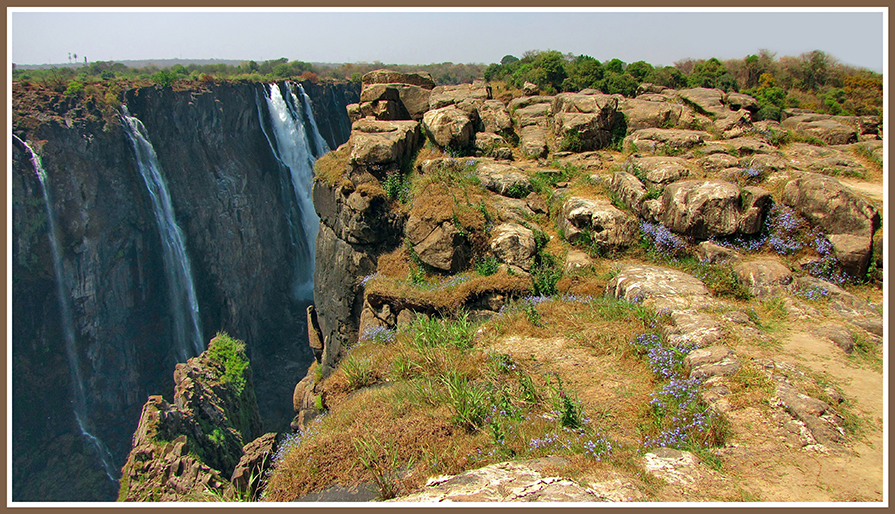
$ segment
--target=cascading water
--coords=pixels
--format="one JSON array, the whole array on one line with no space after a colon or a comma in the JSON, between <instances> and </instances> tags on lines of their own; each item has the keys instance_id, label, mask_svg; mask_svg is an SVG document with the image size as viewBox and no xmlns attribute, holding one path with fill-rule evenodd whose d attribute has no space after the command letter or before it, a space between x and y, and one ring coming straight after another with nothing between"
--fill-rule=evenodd
<instances>
[{"instance_id":1,"label":"cascading water","mask_svg":"<svg viewBox=\"0 0 895 514\"><path fill-rule=\"evenodd\" d=\"M126 107L122 105L122 114L123 126L134 150L139 171L143 178L151 198L154 213L162 242L163 256L169 292L169 301L175 329L177 357L180 363L205 351L201 334L198 304L195 292L190 263L186 251L183 234L175 219L172 202L153 147L140 120L130 115Z\"/></svg>"},{"instance_id":2,"label":"cascading water","mask_svg":"<svg viewBox=\"0 0 895 514\"><path fill-rule=\"evenodd\" d=\"M114 459L105 444L88 430L89 421L84 384L82 378L75 343L74 329L71 303L64 284L64 272L60 253L58 249L55 214L52 208L50 193L46 182L47 176L39 157L28 144L14 136L28 151L41 187L48 219L48 233L53 261L54 273L57 284L57 293L60 306L61 322L66 352L73 389L73 412L81 434L90 442L100 459L104 471L110 480L117 481L118 470L114 464Z\"/></svg>"},{"instance_id":3,"label":"cascading water","mask_svg":"<svg viewBox=\"0 0 895 514\"><path fill-rule=\"evenodd\" d=\"M315 156L317 158L329 152L330 148L320 133L309 97L300 83L296 85L301 96L302 105L310 123L311 133L316 149ZM288 85L294 99L296 94L291 81Z\"/></svg>"},{"instance_id":4,"label":"cascading water","mask_svg":"<svg viewBox=\"0 0 895 514\"><path fill-rule=\"evenodd\" d=\"M330 150L319 132L308 97L299 83L298 90L302 98L299 100L293 84L287 82L285 86L288 93L285 97L277 84L270 84L267 89L266 101L275 143L268 136L268 141L275 156L288 171L298 210L298 216L301 230L295 242L298 252L296 267L296 278L292 294L296 299L313 300L313 284L314 250L319 221L312 201L312 191L315 160ZM310 129L310 136L306 128L306 124Z\"/></svg>"}]
</instances>

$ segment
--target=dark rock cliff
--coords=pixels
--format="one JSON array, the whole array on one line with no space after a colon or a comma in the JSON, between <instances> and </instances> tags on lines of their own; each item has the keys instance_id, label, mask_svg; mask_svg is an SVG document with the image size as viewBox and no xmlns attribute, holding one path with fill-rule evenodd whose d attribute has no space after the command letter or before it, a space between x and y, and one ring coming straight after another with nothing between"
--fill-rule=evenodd
<instances>
[{"instance_id":1,"label":"dark rock cliff","mask_svg":"<svg viewBox=\"0 0 895 514\"><path fill-rule=\"evenodd\" d=\"M292 299L287 285L294 270L293 247L286 224L286 200L291 197L261 126L265 119L262 84L222 84L195 91L147 88L126 92L127 109L144 123L168 184L177 220L184 234L193 272L205 342L221 329L245 341L255 374L255 386L265 429L284 429L291 418L291 389L313 359L306 343L305 305ZM48 176L64 269L64 286L72 301L76 351L87 396L87 411L92 431L108 445L119 467L124 460L143 404L149 395L172 394L170 379L176 362L160 240L147 191L125 133L116 122L104 123L98 110L88 105L71 106L60 101L50 111L32 112L14 102L13 132L37 150ZM64 347L43 197L27 149L13 143L13 444L14 500L106 500L114 498L116 485L106 479L92 450L86 447L72 414L72 386ZM347 140L349 129L344 103L358 97L352 85L305 85L322 135L333 148Z\"/></svg>"}]
</instances>

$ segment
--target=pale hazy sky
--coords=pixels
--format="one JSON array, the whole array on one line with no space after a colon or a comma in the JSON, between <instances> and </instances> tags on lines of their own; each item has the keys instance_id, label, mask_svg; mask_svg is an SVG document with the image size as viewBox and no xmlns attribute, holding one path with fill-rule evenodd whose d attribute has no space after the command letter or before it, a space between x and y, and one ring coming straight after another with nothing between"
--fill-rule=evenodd
<instances>
[{"instance_id":1,"label":"pale hazy sky","mask_svg":"<svg viewBox=\"0 0 895 514\"><path fill-rule=\"evenodd\" d=\"M372 62L377 60L387 64L470 63L497 63L506 53L520 57L527 50L553 50L590 55L601 60L619 58L627 62L643 60L655 65L669 65L684 58L742 58L765 47L780 56L798 54L818 49L847 64L883 72L884 49L884 16L881 10L818 12L807 11L635 12L481 12L318 12L296 11L187 12L93 11L57 12L16 9L11 12L11 61L20 64L66 63L70 52L93 61L178 58L201 59L268 60L282 57L311 62Z\"/></svg>"}]
</instances>

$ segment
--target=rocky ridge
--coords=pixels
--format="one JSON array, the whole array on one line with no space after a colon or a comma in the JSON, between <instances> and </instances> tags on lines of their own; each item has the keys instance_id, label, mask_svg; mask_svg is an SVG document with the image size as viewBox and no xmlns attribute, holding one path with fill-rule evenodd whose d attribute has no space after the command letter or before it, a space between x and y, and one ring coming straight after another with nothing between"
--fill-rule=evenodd
<instances>
[{"instance_id":1,"label":"rocky ridge","mask_svg":"<svg viewBox=\"0 0 895 514\"><path fill-rule=\"evenodd\" d=\"M758 103L746 95L699 88L679 91L644 87L636 99L587 91L545 97L531 90L505 104L492 98L488 83L428 89L428 77L383 72L365 79L361 105L349 108L354 121L352 140L340 151L351 158L326 164L333 174L319 175L315 185L321 222L315 294L324 346L319 372L309 373L295 389L293 427L299 431L314 417L338 406L328 403L326 380L355 345L386 331L401 331L417 316L437 316L462 307L487 320L526 292L516 287L483 291L468 275L482 258L495 258L501 273L537 282L538 259L554 220L563 246L549 246L564 257L561 267L572 276L595 267L603 256L624 255L647 241L667 263L692 254L704 263L699 273L639 262L615 264L603 294L654 309L667 320L661 331L666 345L681 349L687 378L701 383L699 397L716 415L737 417L742 408L728 399L743 374L761 370L777 386L771 401L784 425L800 425L800 447L847 453L848 436L835 402L808 395L814 383L790 379L792 364L757 357L753 344L765 345L769 339L750 311L730 298L774 300L797 332L802 320L820 316L840 327L817 334L837 350L850 351L857 340L873 340L881 319L879 304L865 302L836 285L848 280L881 285L878 238L882 238L881 205L836 180L843 173L866 180L879 174L861 155L880 137L873 121L787 112L789 123L750 122ZM456 177L468 172L485 192L466 204L481 201L481 224L460 217L463 202L447 197L439 210L426 207L431 191L391 189L427 177ZM722 480L692 453L661 447L642 456L644 469L670 485ZM512 501L506 489L485 492L505 480L483 467L482 490L465 491L472 477L441 478L403 501ZM420 268L440 287L464 289L450 304L439 304L431 295L407 290L398 280ZM400 91L406 86L419 96L430 90L428 111L402 109ZM399 134L374 149L362 143L364 133ZM850 320L838 295L844 294L862 314ZM361 229L379 222L378 239L363 238ZM600 495L571 489L559 494L572 494L593 501ZM819 297L829 301L820 312L811 302ZM535 487L522 470L520 487ZM785 137L805 139L807 143L780 143ZM381 109L372 104L384 98L393 103ZM577 170L578 182L568 182L569 169ZM396 258L404 259L404 267L394 268Z\"/></svg>"}]
</instances>

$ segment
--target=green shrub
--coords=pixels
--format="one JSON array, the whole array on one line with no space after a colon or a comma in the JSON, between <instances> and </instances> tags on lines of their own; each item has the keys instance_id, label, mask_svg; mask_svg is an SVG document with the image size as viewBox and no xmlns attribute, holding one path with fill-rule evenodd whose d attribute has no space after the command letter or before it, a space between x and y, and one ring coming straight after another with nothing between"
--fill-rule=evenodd
<instances>
[{"instance_id":1,"label":"green shrub","mask_svg":"<svg viewBox=\"0 0 895 514\"><path fill-rule=\"evenodd\" d=\"M210 341L206 355L208 359L221 365L224 369L224 374L220 378L222 383L232 385L237 395L241 395L246 384L245 372L248 366L249 362L245 354L245 346L244 342L234 339L224 332L218 332L215 338Z\"/></svg>"},{"instance_id":2,"label":"green shrub","mask_svg":"<svg viewBox=\"0 0 895 514\"><path fill-rule=\"evenodd\" d=\"M475 270L478 275L485 276L490 276L496 273L498 270L500 263L496 257L489 255L477 260L475 266Z\"/></svg>"},{"instance_id":3,"label":"green shrub","mask_svg":"<svg viewBox=\"0 0 895 514\"><path fill-rule=\"evenodd\" d=\"M79 96L82 94L84 87L82 83L73 79L68 85L63 94L66 96Z\"/></svg>"},{"instance_id":4,"label":"green shrub","mask_svg":"<svg viewBox=\"0 0 895 514\"><path fill-rule=\"evenodd\" d=\"M409 185L401 172L392 170L388 174L382 184L388 198L405 204L409 198Z\"/></svg>"},{"instance_id":5,"label":"green shrub","mask_svg":"<svg viewBox=\"0 0 895 514\"><path fill-rule=\"evenodd\" d=\"M162 70L152 75L152 79L155 84L161 87L171 87L174 83L178 76L173 72L166 70Z\"/></svg>"}]
</instances>

